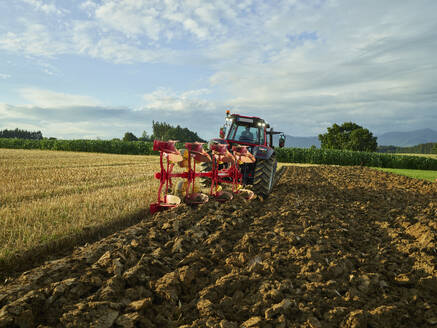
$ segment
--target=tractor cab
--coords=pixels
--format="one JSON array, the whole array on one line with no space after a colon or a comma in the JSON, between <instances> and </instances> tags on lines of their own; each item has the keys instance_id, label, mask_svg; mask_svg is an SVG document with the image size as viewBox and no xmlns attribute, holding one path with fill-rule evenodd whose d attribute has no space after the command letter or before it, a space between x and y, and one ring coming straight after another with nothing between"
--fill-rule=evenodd
<instances>
[{"instance_id":1,"label":"tractor cab","mask_svg":"<svg viewBox=\"0 0 437 328\"><path fill-rule=\"evenodd\" d=\"M233 114L228 117L227 120L230 124L226 138L230 142L234 142L239 144L258 145L267 145L266 136L266 122L260 118L254 117L249 117Z\"/></svg>"},{"instance_id":2,"label":"tractor cab","mask_svg":"<svg viewBox=\"0 0 437 328\"><path fill-rule=\"evenodd\" d=\"M277 134L281 134L279 141L279 147L283 147L284 145L285 138L281 132L274 131L266 121L258 117L253 117L236 114L231 114L227 111L226 123L220 130L220 137L226 140L230 144L237 144L246 145L250 147L261 146L273 148L273 135Z\"/></svg>"}]
</instances>

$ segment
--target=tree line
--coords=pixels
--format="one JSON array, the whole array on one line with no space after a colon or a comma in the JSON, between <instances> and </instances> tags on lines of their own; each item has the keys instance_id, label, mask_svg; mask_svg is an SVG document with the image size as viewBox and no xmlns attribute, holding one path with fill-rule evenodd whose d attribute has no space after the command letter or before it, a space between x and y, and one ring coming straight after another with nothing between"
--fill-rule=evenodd
<instances>
[{"instance_id":1,"label":"tree line","mask_svg":"<svg viewBox=\"0 0 437 328\"><path fill-rule=\"evenodd\" d=\"M13 130L4 129L6 130L0 130L0 138L15 138L24 139L35 140L39 140L43 139L43 136L40 130L35 132L23 130L17 128Z\"/></svg>"},{"instance_id":2,"label":"tree line","mask_svg":"<svg viewBox=\"0 0 437 328\"><path fill-rule=\"evenodd\" d=\"M149 136L144 130L141 137L137 137L131 132L126 132L123 138L123 141L153 141L154 139L163 140L177 140L181 142L194 142L196 141L201 142L205 142L205 140L199 137L197 133L192 131L187 128L182 128L179 124L175 127L167 123L163 122L157 122L153 121L152 125L153 133Z\"/></svg>"},{"instance_id":3,"label":"tree line","mask_svg":"<svg viewBox=\"0 0 437 328\"><path fill-rule=\"evenodd\" d=\"M177 140L181 142L193 142L197 141L201 142L205 142L205 140L199 137L197 133L192 131L187 128L182 128L179 124L175 127L165 122L157 122L153 121L152 125L153 133L149 136L146 131L143 131L141 138L136 136L131 132L126 132L121 141L153 141L154 139L165 140ZM12 138L32 140L40 140L45 139L40 131L33 132L16 128L15 130L10 130L6 129L0 131L0 138ZM48 138L52 140L56 140L56 138ZM121 140L116 138L112 140Z\"/></svg>"}]
</instances>

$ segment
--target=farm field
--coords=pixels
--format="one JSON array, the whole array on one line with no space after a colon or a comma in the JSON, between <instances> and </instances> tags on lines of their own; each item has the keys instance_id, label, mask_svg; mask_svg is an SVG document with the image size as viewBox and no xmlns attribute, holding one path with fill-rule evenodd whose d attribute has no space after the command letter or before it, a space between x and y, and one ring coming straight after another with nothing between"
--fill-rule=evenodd
<instances>
[{"instance_id":1,"label":"farm field","mask_svg":"<svg viewBox=\"0 0 437 328\"><path fill-rule=\"evenodd\" d=\"M437 322L437 255L435 250L437 226L437 184L362 167L315 166L307 167L287 166L272 195L265 200L256 199L249 202L238 198L223 204L211 202L193 209L183 205L172 211L158 213L148 219L96 242L77 249L69 256L46 263L4 283L0 288L0 327L26 324L30 326L105 327L383 327L434 327Z\"/></svg>"},{"instance_id":2,"label":"farm field","mask_svg":"<svg viewBox=\"0 0 437 328\"><path fill-rule=\"evenodd\" d=\"M430 158L437 159L437 154L424 154L410 153L412 154L408 153L395 153L396 155L405 156L413 156L426 157Z\"/></svg>"},{"instance_id":3,"label":"farm field","mask_svg":"<svg viewBox=\"0 0 437 328\"><path fill-rule=\"evenodd\" d=\"M0 269L23 262L27 263L33 259L38 259L40 255L71 246L125 227L145 217L149 202L155 197L156 182L152 174L159 166L158 158L154 156L137 156L28 150L0 149Z\"/></svg>"}]
</instances>

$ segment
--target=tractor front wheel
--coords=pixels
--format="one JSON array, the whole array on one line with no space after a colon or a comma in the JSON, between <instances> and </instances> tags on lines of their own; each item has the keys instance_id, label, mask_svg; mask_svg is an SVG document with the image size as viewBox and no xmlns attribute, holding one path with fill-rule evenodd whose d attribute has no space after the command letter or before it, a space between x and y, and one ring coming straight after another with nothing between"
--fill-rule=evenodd
<instances>
[{"instance_id":1,"label":"tractor front wheel","mask_svg":"<svg viewBox=\"0 0 437 328\"><path fill-rule=\"evenodd\" d=\"M263 159L258 159L256 163L254 175L253 186L253 190L256 194L266 198L271 192L274 184L277 165L277 160L273 154L269 159L261 160Z\"/></svg>"}]
</instances>

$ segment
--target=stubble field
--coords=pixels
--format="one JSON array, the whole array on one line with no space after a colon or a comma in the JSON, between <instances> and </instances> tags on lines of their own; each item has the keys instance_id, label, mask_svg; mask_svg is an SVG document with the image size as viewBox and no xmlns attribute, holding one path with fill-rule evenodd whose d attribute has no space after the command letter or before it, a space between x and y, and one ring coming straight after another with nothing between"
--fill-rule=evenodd
<instances>
[{"instance_id":1,"label":"stubble field","mask_svg":"<svg viewBox=\"0 0 437 328\"><path fill-rule=\"evenodd\" d=\"M4 283L0 288L0 327L22 326L63 327L305 327L432 327L437 324L437 250L437 184L359 167L312 166L308 167L288 166L268 200L256 199L249 202L238 198L224 204L210 202L197 208L184 205L172 211L157 214L95 243L78 248L69 256L46 263Z\"/></svg>"},{"instance_id":2,"label":"stubble field","mask_svg":"<svg viewBox=\"0 0 437 328\"><path fill-rule=\"evenodd\" d=\"M147 204L155 197L156 181L152 173L159 168L159 162L157 156L140 156L25 150L0 149L0 269L12 269L33 261L38 262L39 257L66 249L84 241L92 240L137 222L145 217Z\"/></svg>"}]
</instances>

